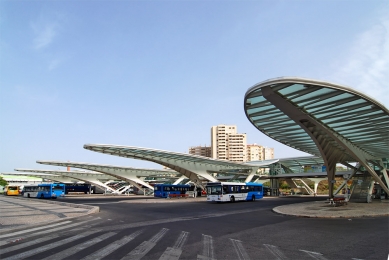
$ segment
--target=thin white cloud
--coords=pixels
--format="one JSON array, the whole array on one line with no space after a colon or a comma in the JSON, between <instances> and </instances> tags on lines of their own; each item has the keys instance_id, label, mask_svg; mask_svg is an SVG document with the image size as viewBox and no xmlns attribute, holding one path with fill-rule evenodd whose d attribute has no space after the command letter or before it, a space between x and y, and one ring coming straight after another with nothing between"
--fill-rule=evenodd
<instances>
[{"instance_id":1,"label":"thin white cloud","mask_svg":"<svg viewBox=\"0 0 389 260\"><path fill-rule=\"evenodd\" d=\"M53 70L58 67L61 62L61 60L59 59L53 59L55 60L51 60L49 63L49 67L48 68L50 71Z\"/></svg>"},{"instance_id":2,"label":"thin white cloud","mask_svg":"<svg viewBox=\"0 0 389 260\"><path fill-rule=\"evenodd\" d=\"M34 24L31 25L33 29L35 36L33 40L34 48L37 49L41 49L51 44L53 40L57 33L56 31L57 27L58 27L56 23L50 23L42 25Z\"/></svg>"},{"instance_id":3,"label":"thin white cloud","mask_svg":"<svg viewBox=\"0 0 389 260\"><path fill-rule=\"evenodd\" d=\"M26 102L34 104L46 104L51 105L55 104L58 100L58 96L56 92L57 91L45 91L45 90L34 87L20 85L16 85L18 86L15 86L15 92L19 100L23 102Z\"/></svg>"},{"instance_id":4,"label":"thin white cloud","mask_svg":"<svg viewBox=\"0 0 389 260\"><path fill-rule=\"evenodd\" d=\"M366 31L359 35L351 48L345 62L339 66L339 68L335 74L330 78L335 81L347 85L360 91L370 96L387 106L388 104L387 99L389 95L389 85L388 87L389 78L389 12L386 12L382 17L379 22Z\"/></svg>"}]
</instances>

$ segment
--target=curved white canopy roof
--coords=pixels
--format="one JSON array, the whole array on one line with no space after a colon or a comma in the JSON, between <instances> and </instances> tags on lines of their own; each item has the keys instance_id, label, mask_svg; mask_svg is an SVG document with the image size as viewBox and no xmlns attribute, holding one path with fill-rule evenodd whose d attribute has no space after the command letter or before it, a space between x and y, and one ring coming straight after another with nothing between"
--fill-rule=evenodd
<instances>
[{"instance_id":1,"label":"curved white canopy roof","mask_svg":"<svg viewBox=\"0 0 389 260\"><path fill-rule=\"evenodd\" d=\"M323 81L292 77L281 77L259 83L248 89L244 98L244 107L247 118L256 128L268 136L284 144L307 153L322 157L327 168L329 180L333 180L337 163L359 162L389 194L388 188L374 170L374 166L384 168L382 158L389 158L389 111L386 107L370 97L351 88ZM387 173L383 172L385 178L389 183ZM332 184L329 192L332 197Z\"/></svg>"}]
</instances>

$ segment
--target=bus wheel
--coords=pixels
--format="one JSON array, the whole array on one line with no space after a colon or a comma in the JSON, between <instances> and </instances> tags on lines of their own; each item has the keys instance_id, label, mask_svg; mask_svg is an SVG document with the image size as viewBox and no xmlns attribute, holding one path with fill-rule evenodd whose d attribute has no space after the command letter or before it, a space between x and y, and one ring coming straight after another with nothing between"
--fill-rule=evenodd
<instances>
[{"instance_id":1,"label":"bus wheel","mask_svg":"<svg viewBox=\"0 0 389 260\"><path fill-rule=\"evenodd\" d=\"M230 202L235 202L235 200L234 196L231 196L230 198Z\"/></svg>"},{"instance_id":2,"label":"bus wheel","mask_svg":"<svg viewBox=\"0 0 389 260\"><path fill-rule=\"evenodd\" d=\"M255 199L255 195L252 195L252 200L254 203Z\"/></svg>"},{"instance_id":3,"label":"bus wheel","mask_svg":"<svg viewBox=\"0 0 389 260\"><path fill-rule=\"evenodd\" d=\"M43 199L44 197L44 195L42 193L40 197Z\"/></svg>"},{"instance_id":4,"label":"bus wheel","mask_svg":"<svg viewBox=\"0 0 389 260\"><path fill-rule=\"evenodd\" d=\"M28 192L27 197L30 198L30 194Z\"/></svg>"}]
</instances>

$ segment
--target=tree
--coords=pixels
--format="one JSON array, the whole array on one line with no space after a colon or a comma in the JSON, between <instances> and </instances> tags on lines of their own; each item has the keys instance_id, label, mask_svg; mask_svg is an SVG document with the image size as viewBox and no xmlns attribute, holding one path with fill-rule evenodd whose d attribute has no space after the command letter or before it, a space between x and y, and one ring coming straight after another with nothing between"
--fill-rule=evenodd
<instances>
[{"instance_id":1,"label":"tree","mask_svg":"<svg viewBox=\"0 0 389 260\"><path fill-rule=\"evenodd\" d=\"M4 186L8 185L7 181L5 180L0 176L0 186Z\"/></svg>"}]
</instances>

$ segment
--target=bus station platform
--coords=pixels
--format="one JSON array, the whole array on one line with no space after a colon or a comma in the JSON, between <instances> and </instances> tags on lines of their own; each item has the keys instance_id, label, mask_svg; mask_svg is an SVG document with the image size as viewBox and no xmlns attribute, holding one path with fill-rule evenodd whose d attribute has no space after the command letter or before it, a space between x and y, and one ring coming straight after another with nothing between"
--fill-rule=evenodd
<instances>
[{"instance_id":1,"label":"bus station platform","mask_svg":"<svg viewBox=\"0 0 389 260\"><path fill-rule=\"evenodd\" d=\"M349 218L374 217L389 216L389 200L374 200L370 203L356 203L348 202L347 204L338 206L331 205L328 201L322 201L317 201L291 204L280 206L273 208L273 212L284 215L288 215L300 217L313 218Z\"/></svg>"}]
</instances>

